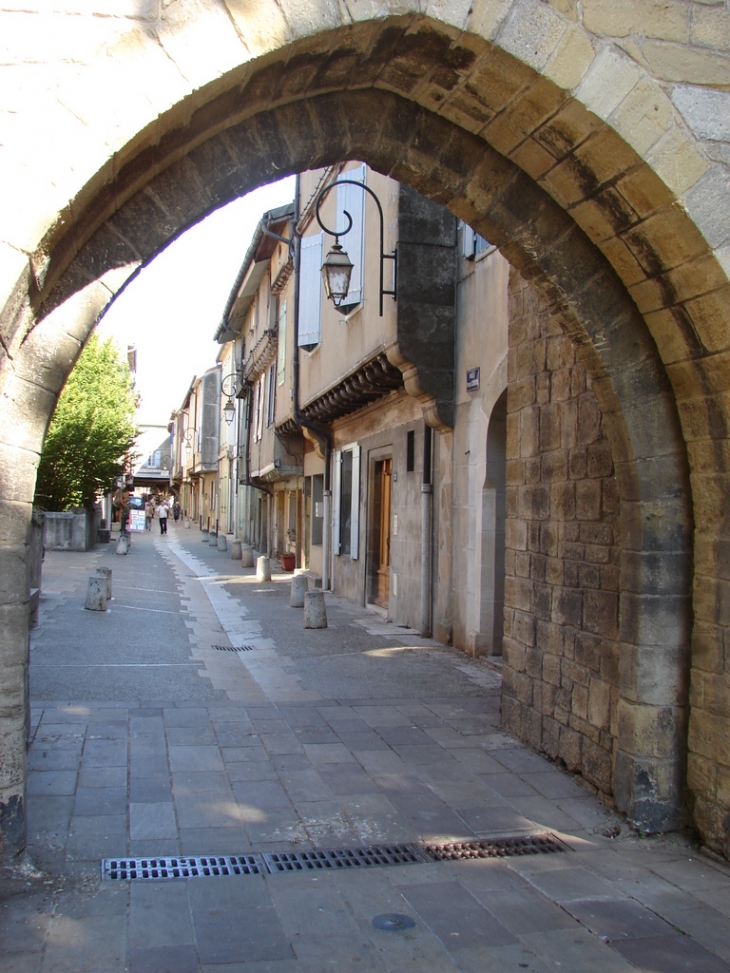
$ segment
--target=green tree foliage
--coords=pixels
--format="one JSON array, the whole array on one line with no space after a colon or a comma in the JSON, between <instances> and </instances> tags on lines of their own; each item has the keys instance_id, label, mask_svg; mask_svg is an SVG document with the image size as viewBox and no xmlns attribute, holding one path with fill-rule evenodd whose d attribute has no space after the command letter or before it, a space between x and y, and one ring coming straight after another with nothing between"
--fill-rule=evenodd
<instances>
[{"instance_id":1,"label":"green tree foliage","mask_svg":"<svg viewBox=\"0 0 730 973\"><path fill-rule=\"evenodd\" d=\"M93 334L63 389L46 437L37 474L35 504L42 509L60 511L73 507L92 506L99 494L112 489L116 478L124 473L131 457L137 431L136 418L136 396L133 390L133 380L128 366L120 361L117 349L112 339L102 342Z\"/></svg>"}]
</instances>

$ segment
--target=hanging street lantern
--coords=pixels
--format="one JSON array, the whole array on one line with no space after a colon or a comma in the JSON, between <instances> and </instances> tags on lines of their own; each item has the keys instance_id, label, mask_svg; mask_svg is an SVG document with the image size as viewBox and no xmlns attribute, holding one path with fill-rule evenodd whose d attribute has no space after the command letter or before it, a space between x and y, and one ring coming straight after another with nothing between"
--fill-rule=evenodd
<instances>
[{"instance_id":1,"label":"hanging street lantern","mask_svg":"<svg viewBox=\"0 0 730 973\"><path fill-rule=\"evenodd\" d=\"M348 294L353 266L348 254L343 249L337 240L327 255L321 269L326 294L328 299L332 300L335 307L339 307Z\"/></svg>"},{"instance_id":2,"label":"hanging street lantern","mask_svg":"<svg viewBox=\"0 0 730 973\"><path fill-rule=\"evenodd\" d=\"M231 425L234 419L235 415L235 406L231 398L228 399L223 409L224 417L227 425Z\"/></svg>"},{"instance_id":3,"label":"hanging street lantern","mask_svg":"<svg viewBox=\"0 0 730 973\"><path fill-rule=\"evenodd\" d=\"M353 265L347 253L339 243L339 238L345 235L352 229L353 221L347 209L343 211L348 223L347 227L339 232L335 232L324 225L320 215L320 206L324 198L336 185L355 185L371 196L377 207L379 218L380 265L379 296L379 314L383 316L383 295L396 297L397 250L390 254L385 254L383 250L384 242L384 221L382 207L376 194L365 184L351 179L340 179L325 186L318 194L315 206L315 214L318 224L325 233L335 237L335 244L327 255L321 269L327 296L337 308L342 304L348 294ZM384 260L391 260L393 264L393 286L390 291L384 288Z\"/></svg>"}]
</instances>

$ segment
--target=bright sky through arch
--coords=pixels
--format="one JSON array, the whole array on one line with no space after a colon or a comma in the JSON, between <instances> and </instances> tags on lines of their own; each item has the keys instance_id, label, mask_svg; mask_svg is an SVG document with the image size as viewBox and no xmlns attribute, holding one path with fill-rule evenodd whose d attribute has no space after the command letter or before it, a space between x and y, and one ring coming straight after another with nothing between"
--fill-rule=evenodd
<instances>
[{"instance_id":1,"label":"bright sky through arch","mask_svg":"<svg viewBox=\"0 0 730 973\"><path fill-rule=\"evenodd\" d=\"M136 388L142 398L137 420L143 425L165 425L173 409L179 407L194 375L199 375L214 364L219 347L213 337L235 278L250 243L258 221L266 211L292 201L294 197L294 176L256 190L216 211L175 241L133 280L109 310L99 325L101 337L113 335L122 353L131 343L137 346Z\"/></svg>"}]
</instances>

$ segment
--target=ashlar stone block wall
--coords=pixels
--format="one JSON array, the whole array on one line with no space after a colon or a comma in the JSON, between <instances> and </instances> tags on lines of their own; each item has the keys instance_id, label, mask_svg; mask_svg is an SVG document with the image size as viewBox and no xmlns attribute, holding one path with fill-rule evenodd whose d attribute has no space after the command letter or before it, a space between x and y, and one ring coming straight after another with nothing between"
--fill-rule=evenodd
<instances>
[{"instance_id":1,"label":"ashlar stone block wall","mask_svg":"<svg viewBox=\"0 0 730 973\"><path fill-rule=\"evenodd\" d=\"M503 721L521 739L581 774L607 796L613 792L613 761L617 732L619 642L618 613L621 548L618 493L610 447L605 435L589 367L577 359L577 349L537 293L515 270L511 270L509 289L509 383L507 397L507 498Z\"/></svg>"}]
</instances>

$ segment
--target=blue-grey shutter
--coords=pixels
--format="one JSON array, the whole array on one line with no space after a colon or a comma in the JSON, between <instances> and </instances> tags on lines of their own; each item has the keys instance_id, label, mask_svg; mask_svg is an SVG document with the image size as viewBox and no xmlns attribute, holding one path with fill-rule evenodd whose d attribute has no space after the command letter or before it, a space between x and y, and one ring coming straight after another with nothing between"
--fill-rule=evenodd
<instances>
[{"instance_id":1,"label":"blue-grey shutter","mask_svg":"<svg viewBox=\"0 0 730 973\"><path fill-rule=\"evenodd\" d=\"M360 501L360 446L355 444L352 448L352 487L350 553L351 559L355 560L359 558L359 523Z\"/></svg>"},{"instance_id":2,"label":"blue-grey shutter","mask_svg":"<svg viewBox=\"0 0 730 973\"><path fill-rule=\"evenodd\" d=\"M349 213L353 222L351 231L340 239L341 244L348 254L353 264L349 292L342 304L349 305L362 303L363 297L364 214L365 215L366 192L354 185L347 184L337 187L337 212L336 229L347 227L347 219L344 215L344 210ZM351 180L365 184L367 167L363 165L358 168L343 172L339 178Z\"/></svg>"},{"instance_id":3,"label":"blue-grey shutter","mask_svg":"<svg viewBox=\"0 0 730 973\"><path fill-rule=\"evenodd\" d=\"M334 450L332 456L332 531L331 535L332 539L332 551L334 555L339 555L341 550L340 537L341 481L341 476L342 454L341 450Z\"/></svg>"},{"instance_id":4,"label":"blue-grey shutter","mask_svg":"<svg viewBox=\"0 0 730 973\"><path fill-rule=\"evenodd\" d=\"M463 222L462 227L462 255L468 259L474 257L476 245L476 235L474 230Z\"/></svg>"},{"instance_id":5,"label":"blue-grey shutter","mask_svg":"<svg viewBox=\"0 0 730 973\"><path fill-rule=\"evenodd\" d=\"M299 297L299 331L298 342L299 346L312 346L320 343L322 273L321 270L323 259L323 232L301 238Z\"/></svg>"}]
</instances>

